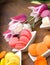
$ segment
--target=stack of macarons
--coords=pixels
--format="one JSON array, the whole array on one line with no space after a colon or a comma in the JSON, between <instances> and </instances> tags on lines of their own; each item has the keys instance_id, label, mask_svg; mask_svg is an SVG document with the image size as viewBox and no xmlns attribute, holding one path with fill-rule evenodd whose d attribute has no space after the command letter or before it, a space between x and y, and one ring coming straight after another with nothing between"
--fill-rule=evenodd
<instances>
[{"instance_id":1,"label":"stack of macarons","mask_svg":"<svg viewBox=\"0 0 50 65\"><path fill-rule=\"evenodd\" d=\"M20 65L20 58L17 54L16 56L13 52L7 52L8 53L4 54L4 57L2 57L0 61L0 65ZM2 51L4 52L0 52L3 53L6 51ZM3 54L2 54L2 55L3 55Z\"/></svg>"},{"instance_id":2,"label":"stack of macarons","mask_svg":"<svg viewBox=\"0 0 50 65\"><path fill-rule=\"evenodd\" d=\"M32 44L28 47L28 52L33 56L39 56L46 52L49 48L50 50L50 35L46 35L44 38L43 42Z\"/></svg>"},{"instance_id":3,"label":"stack of macarons","mask_svg":"<svg viewBox=\"0 0 50 65\"><path fill-rule=\"evenodd\" d=\"M28 49L28 52L33 56L39 56L46 52L48 49L48 48L45 44L41 43L37 43L39 44L31 44Z\"/></svg>"},{"instance_id":4,"label":"stack of macarons","mask_svg":"<svg viewBox=\"0 0 50 65\"><path fill-rule=\"evenodd\" d=\"M10 39L9 44L12 48L19 49L17 50L24 48L28 43L31 38L32 34L31 36L31 31L27 29L23 29L20 33L18 37L17 35L15 38L15 36Z\"/></svg>"}]
</instances>

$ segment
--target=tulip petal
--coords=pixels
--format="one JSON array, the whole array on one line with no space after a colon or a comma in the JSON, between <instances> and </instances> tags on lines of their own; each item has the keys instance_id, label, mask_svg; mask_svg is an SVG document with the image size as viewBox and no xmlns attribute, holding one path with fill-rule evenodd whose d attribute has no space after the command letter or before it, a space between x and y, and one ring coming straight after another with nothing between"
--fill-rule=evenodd
<instances>
[{"instance_id":1,"label":"tulip petal","mask_svg":"<svg viewBox=\"0 0 50 65\"><path fill-rule=\"evenodd\" d=\"M46 17L46 16L50 17L50 10L44 10L41 14L40 16L42 17Z\"/></svg>"},{"instance_id":2,"label":"tulip petal","mask_svg":"<svg viewBox=\"0 0 50 65\"><path fill-rule=\"evenodd\" d=\"M4 36L9 33L11 32L11 30L7 30L7 31L3 33L3 37Z\"/></svg>"},{"instance_id":3,"label":"tulip petal","mask_svg":"<svg viewBox=\"0 0 50 65\"><path fill-rule=\"evenodd\" d=\"M22 23L26 20L26 15L22 14L23 15L19 15L11 18L11 20L19 22L23 22Z\"/></svg>"},{"instance_id":4,"label":"tulip petal","mask_svg":"<svg viewBox=\"0 0 50 65\"><path fill-rule=\"evenodd\" d=\"M10 32L8 35L7 33L4 37L4 38L8 43L10 39L13 35L11 33Z\"/></svg>"},{"instance_id":5,"label":"tulip petal","mask_svg":"<svg viewBox=\"0 0 50 65\"><path fill-rule=\"evenodd\" d=\"M31 16L35 16L36 14L36 17L40 15L44 10L48 9L48 6L45 4L40 4L42 5L38 5L29 7L28 8L32 10Z\"/></svg>"}]
</instances>

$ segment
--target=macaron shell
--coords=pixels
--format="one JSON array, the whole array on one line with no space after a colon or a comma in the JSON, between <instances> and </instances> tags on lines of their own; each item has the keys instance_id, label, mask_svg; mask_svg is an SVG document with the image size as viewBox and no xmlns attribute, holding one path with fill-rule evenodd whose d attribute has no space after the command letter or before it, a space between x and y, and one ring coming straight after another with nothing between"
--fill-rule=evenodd
<instances>
[{"instance_id":1,"label":"macaron shell","mask_svg":"<svg viewBox=\"0 0 50 65\"><path fill-rule=\"evenodd\" d=\"M21 45L19 44L25 45L25 42L24 42L20 40L19 39L16 43L16 45Z\"/></svg>"},{"instance_id":2,"label":"macaron shell","mask_svg":"<svg viewBox=\"0 0 50 65\"><path fill-rule=\"evenodd\" d=\"M6 64L8 60L9 62L10 58L10 57L14 57L15 56L13 52L8 52L5 56L5 62Z\"/></svg>"},{"instance_id":3,"label":"macaron shell","mask_svg":"<svg viewBox=\"0 0 50 65\"><path fill-rule=\"evenodd\" d=\"M16 44L19 39L16 37L12 38L11 38L9 42L9 44L11 47L15 47Z\"/></svg>"},{"instance_id":4,"label":"macaron shell","mask_svg":"<svg viewBox=\"0 0 50 65\"><path fill-rule=\"evenodd\" d=\"M28 52L33 56L37 56L36 48L37 44L31 44L28 48Z\"/></svg>"},{"instance_id":5,"label":"macaron shell","mask_svg":"<svg viewBox=\"0 0 50 65\"><path fill-rule=\"evenodd\" d=\"M21 41L25 42L26 45L29 41L29 40L26 36L21 36L20 39Z\"/></svg>"},{"instance_id":6,"label":"macaron shell","mask_svg":"<svg viewBox=\"0 0 50 65\"><path fill-rule=\"evenodd\" d=\"M37 53L38 57L39 56L46 52L48 49L48 48L45 44L41 43L40 43L38 44L37 45L36 49Z\"/></svg>"},{"instance_id":7,"label":"macaron shell","mask_svg":"<svg viewBox=\"0 0 50 65\"><path fill-rule=\"evenodd\" d=\"M18 49L19 50L25 47L24 43L22 42L24 41L20 41L15 45L15 49Z\"/></svg>"},{"instance_id":8,"label":"macaron shell","mask_svg":"<svg viewBox=\"0 0 50 65\"><path fill-rule=\"evenodd\" d=\"M14 46L16 47L14 48L19 50L25 47L26 46L21 45L19 46Z\"/></svg>"},{"instance_id":9,"label":"macaron shell","mask_svg":"<svg viewBox=\"0 0 50 65\"><path fill-rule=\"evenodd\" d=\"M50 35L46 35L44 38L44 45L45 43L50 50Z\"/></svg>"},{"instance_id":10,"label":"macaron shell","mask_svg":"<svg viewBox=\"0 0 50 65\"><path fill-rule=\"evenodd\" d=\"M31 36L31 32L29 30L25 29L23 29L20 34L20 36L25 36L29 38L30 40Z\"/></svg>"},{"instance_id":11,"label":"macaron shell","mask_svg":"<svg viewBox=\"0 0 50 65\"><path fill-rule=\"evenodd\" d=\"M13 57L10 57L12 58L8 61L11 62L15 62L16 64L17 65L21 64L20 63L20 58L19 60L17 56Z\"/></svg>"}]
</instances>

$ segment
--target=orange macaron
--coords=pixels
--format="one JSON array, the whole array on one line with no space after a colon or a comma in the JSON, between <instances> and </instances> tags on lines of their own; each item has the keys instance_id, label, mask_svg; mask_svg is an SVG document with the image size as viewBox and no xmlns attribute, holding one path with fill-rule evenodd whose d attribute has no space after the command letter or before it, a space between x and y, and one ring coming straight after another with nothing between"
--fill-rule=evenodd
<instances>
[{"instance_id":1,"label":"orange macaron","mask_svg":"<svg viewBox=\"0 0 50 65\"><path fill-rule=\"evenodd\" d=\"M28 48L28 52L33 56L39 56L46 52L48 49L47 45L42 42L38 43L31 44Z\"/></svg>"},{"instance_id":2,"label":"orange macaron","mask_svg":"<svg viewBox=\"0 0 50 65\"><path fill-rule=\"evenodd\" d=\"M38 43L36 47L36 51L38 56L42 55L44 53L48 50L48 48L45 44L41 43Z\"/></svg>"},{"instance_id":3,"label":"orange macaron","mask_svg":"<svg viewBox=\"0 0 50 65\"><path fill-rule=\"evenodd\" d=\"M46 35L44 38L44 42L43 40L44 44L46 44L49 49L50 47L50 35Z\"/></svg>"},{"instance_id":4,"label":"orange macaron","mask_svg":"<svg viewBox=\"0 0 50 65\"><path fill-rule=\"evenodd\" d=\"M36 56L37 55L36 50L36 48L37 44L32 44L28 47L28 51L32 56Z\"/></svg>"}]
</instances>

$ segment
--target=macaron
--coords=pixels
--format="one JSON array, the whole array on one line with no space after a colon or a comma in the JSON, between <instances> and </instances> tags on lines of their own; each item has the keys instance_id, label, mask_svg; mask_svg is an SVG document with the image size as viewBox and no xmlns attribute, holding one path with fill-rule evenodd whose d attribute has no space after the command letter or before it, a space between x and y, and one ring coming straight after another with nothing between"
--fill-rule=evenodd
<instances>
[{"instance_id":1,"label":"macaron","mask_svg":"<svg viewBox=\"0 0 50 65\"><path fill-rule=\"evenodd\" d=\"M20 36L20 40L23 41L26 45L29 41L29 38L25 36Z\"/></svg>"},{"instance_id":2,"label":"macaron","mask_svg":"<svg viewBox=\"0 0 50 65\"><path fill-rule=\"evenodd\" d=\"M45 44L41 43L38 43L36 49L38 57L39 56L46 52L48 49L48 48Z\"/></svg>"},{"instance_id":3,"label":"macaron","mask_svg":"<svg viewBox=\"0 0 50 65\"><path fill-rule=\"evenodd\" d=\"M44 38L44 42L43 40L44 44L46 44L49 49L50 47L50 35L46 35Z\"/></svg>"},{"instance_id":4,"label":"macaron","mask_svg":"<svg viewBox=\"0 0 50 65\"><path fill-rule=\"evenodd\" d=\"M19 50L25 47L25 45L23 41L18 41L15 46L16 47L14 48Z\"/></svg>"},{"instance_id":5,"label":"macaron","mask_svg":"<svg viewBox=\"0 0 50 65\"><path fill-rule=\"evenodd\" d=\"M30 41L31 36L31 32L27 29L23 29L20 33L20 36L25 36L29 38Z\"/></svg>"},{"instance_id":6,"label":"macaron","mask_svg":"<svg viewBox=\"0 0 50 65\"><path fill-rule=\"evenodd\" d=\"M19 56L18 56L11 52L8 52L5 56L5 64L7 65L19 65L20 64L20 60ZM13 62L14 62L14 63L13 64ZM15 64L15 63L16 63L17 64Z\"/></svg>"},{"instance_id":7,"label":"macaron","mask_svg":"<svg viewBox=\"0 0 50 65\"><path fill-rule=\"evenodd\" d=\"M37 56L36 48L37 44L31 44L28 48L28 52L33 56Z\"/></svg>"},{"instance_id":8,"label":"macaron","mask_svg":"<svg viewBox=\"0 0 50 65\"><path fill-rule=\"evenodd\" d=\"M16 37L14 37L10 39L9 44L11 47L15 47L16 44L19 39Z\"/></svg>"}]
</instances>

